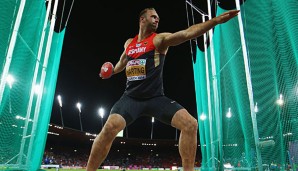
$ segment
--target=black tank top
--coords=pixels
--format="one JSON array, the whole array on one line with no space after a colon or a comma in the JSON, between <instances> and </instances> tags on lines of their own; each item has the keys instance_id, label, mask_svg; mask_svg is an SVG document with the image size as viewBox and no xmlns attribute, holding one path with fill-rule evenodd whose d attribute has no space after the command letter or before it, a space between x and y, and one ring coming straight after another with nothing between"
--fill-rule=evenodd
<instances>
[{"instance_id":1,"label":"black tank top","mask_svg":"<svg viewBox=\"0 0 298 171\"><path fill-rule=\"evenodd\" d=\"M126 74L127 80L125 92L128 96L139 98L149 98L164 95L163 82L163 70L165 55L158 53L153 43L153 38L157 35L154 33L148 37L140 42L137 43L138 35L134 37L131 43L127 46L126 50L126 54L128 61L126 68Z\"/></svg>"}]
</instances>

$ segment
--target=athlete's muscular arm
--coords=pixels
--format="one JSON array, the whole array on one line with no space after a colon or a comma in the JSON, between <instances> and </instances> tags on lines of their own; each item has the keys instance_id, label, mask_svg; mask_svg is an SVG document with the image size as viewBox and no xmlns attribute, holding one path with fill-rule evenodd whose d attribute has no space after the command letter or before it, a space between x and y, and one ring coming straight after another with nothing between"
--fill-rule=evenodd
<instances>
[{"instance_id":1,"label":"athlete's muscular arm","mask_svg":"<svg viewBox=\"0 0 298 171\"><path fill-rule=\"evenodd\" d=\"M205 22L193 25L186 29L173 33L163 33L159 34L157 38L154 43L158 48L161 53L167 52L166 51L169 46L175 46L180 44L186 41L196 38L200 36L217 25L218 24L224 23L228 21L234 17L238 15L239 10L232 10L224 13L212 19Z\"/></svg>"},{"instance_id":2,"label":"athlete's muscular arm","mask_svg":"<svg viewBox=\"0 0 298 171\"><path fill-rule=\"evenodd\" d=\"M115 65L113 74L115 74L119 73L124 70L128 61L127 60L125 52L127 47L132 40L133 39L129 39L125 42L124 46L124 50L120 57L120 58L116 65Z\"/></svg>"}]
</instances>

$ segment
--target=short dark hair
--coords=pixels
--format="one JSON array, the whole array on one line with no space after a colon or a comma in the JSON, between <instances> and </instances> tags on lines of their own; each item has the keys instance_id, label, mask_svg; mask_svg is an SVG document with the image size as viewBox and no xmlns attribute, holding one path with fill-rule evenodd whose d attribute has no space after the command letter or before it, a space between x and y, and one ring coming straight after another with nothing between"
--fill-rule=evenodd
<instances>
[{"instance_id":1,"label":"short dark hair","mask_svg":"<svg viewBox=\"0 0 298 171\"><path fill-rule=\"evenodd\" d=\"M148 10L155 10L155 8L151 7L150 8L146 8L141 11L139 15L139 18L143 16Z\"/></svg>"}]
</instances>

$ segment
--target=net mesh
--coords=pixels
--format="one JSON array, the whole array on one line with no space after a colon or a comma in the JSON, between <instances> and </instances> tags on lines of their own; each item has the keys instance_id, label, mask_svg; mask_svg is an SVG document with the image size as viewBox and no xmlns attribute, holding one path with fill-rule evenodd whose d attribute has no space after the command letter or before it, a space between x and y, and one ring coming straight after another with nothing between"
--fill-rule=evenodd
<instances>
[{"instance_id":1,"label":"net mesh","mask_svg":"<svg viewBox=\"0 0 298 171\"><path fill-rule=\"evenodd\" d=\"M298 86L297 74L298 70L298 24L297 1L285 1L281 0L267 1L250 0L241 5L241 16L243 23L240 23L237 17L228 22L215 27L213 39L215 65L212 65L212 58L210 45L206 51L207 55L197 47L196 52L196 58L193 62L200 140L200 145L202 153L202 170L222 170L226 169L257 170L266 170L270 169L283 170L292 169L297 171L298 167ZM241 37L239 26L243 27L246 52L241 43ZM216 11L218 15L226 11L218 6ZM247 65L245 65L245 54L247 54Z\"/></svg>"},{"instance_id":2,"label":"net mesh","mask_svg":"<svg viewBox=\"0 0 298 171\"><path fill-rule=\"evenodd\" d=\"M0 91L0 170L39 170L45 145L48 127L51 112L59 65L63 39L65 30L59 33L53 33L53 37L50 36L50 22L46 21L47 23L44 29L44 24L46 13L46 5L44 1L26 0L1 0L0 3L0 63L1 78ZM37 86L41 88L42 92L35 92ZM9 78L13 78L14 82L9 82ZM43 30L45 36L42 40ZM46 49L51 50L46 54ZM50 44L47 49L48 41Z\"/></svg>"}]
</instances>

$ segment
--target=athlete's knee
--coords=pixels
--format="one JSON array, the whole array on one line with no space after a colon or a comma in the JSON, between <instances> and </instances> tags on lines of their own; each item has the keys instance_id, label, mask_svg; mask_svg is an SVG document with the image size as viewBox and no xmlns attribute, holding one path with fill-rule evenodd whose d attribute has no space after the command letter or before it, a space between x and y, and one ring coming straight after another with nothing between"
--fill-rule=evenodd
<instances>
[{"instance_id":1,"label":"athlete's knee","mask_svg":"<svg viewBox=\"0 0 298 171\"><path fill-rule=\"evenodd\" d=\"M172 125L177 128L181 130L182 131L192 132L196 132L198 128L198 123L196 119L192 116L184 109L183 109L179 111L174 115L174 116L172 120Z\"/></svg>"},{"instance_id":2,"label":"athlete's knee","mask_svg":"<svg viewBox=\"0 0 298 171\"><path fill-rule=\"evenodd\" d=\"M181 130L183 131L192 132L197 132L198 127L198 123L196 119L194 118L190 118L187 122L186 120L187 124L184 124Z\"/></svg>"},{"instance_id":3,"label":"athlete's knee","mask_svg":"<svg viewBox=\"0 0 298 171\"><path fill-rule=\"evenodd\" d=\"M186 117L182 128L182 131L193 132L197 132L198 127L198 123L196 119L188 113L188 117Z\"/></svg>"},{"instance_id":4,"label":"athlete's knee","mask_svg":"<svg viewBox=\"0 0 298 171\"><path fill-rule=\"evenodd\" d=\"M112 114L114 115L110 115L109 119L107 121L104 126L103 131L104 134L110 135L114 135L119 134L117 133L124 129L126 123L125 122L125 121L122 116L121 116L117 114Z\"/></svg>"}]
</instances>

